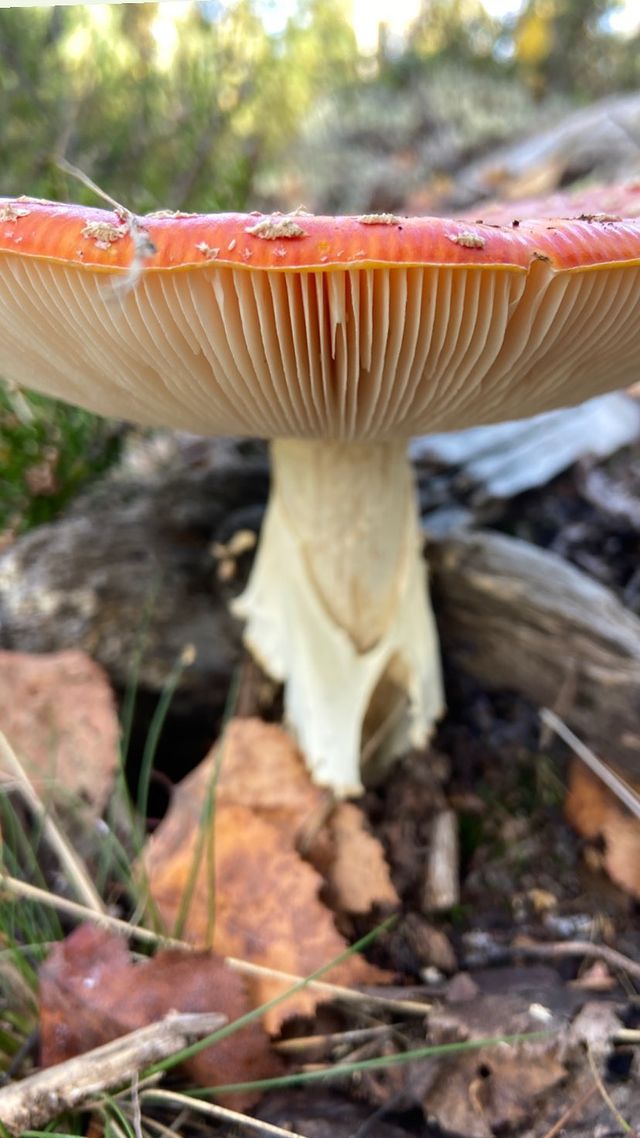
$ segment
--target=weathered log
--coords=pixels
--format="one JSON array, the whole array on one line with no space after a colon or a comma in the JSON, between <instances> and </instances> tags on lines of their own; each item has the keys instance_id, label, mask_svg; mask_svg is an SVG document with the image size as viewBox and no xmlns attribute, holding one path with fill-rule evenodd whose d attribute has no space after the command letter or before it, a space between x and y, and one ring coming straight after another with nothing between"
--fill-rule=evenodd
<instances>
[{"instance_id":1,"label":"weathered log","mask_svg":"<svg viewBox=\"0 0 640 1138\"><path fill-rule=\"evenodd\" d=\"M640 620L622 606L613 593L559 557L521 541L490 532L476 532L452 537L431 551L435 605L444 649L453 661L489 689L515 689L537 705L553 707L604 759L615 763L632 778L640 779Z\"/></svg>"},{"instance_id":2,"label":"weathered log","mask_svg":"<svg viewBox=\"0 0 640 1138\"><path fill-rule=\"evenodd\" d=\"M222 711L230 679L240 654L241 626L229 613L211 550L212 542L223 541L242 524L247 506L252 506L258 518L268 490L268 468L265 454L229 443L178 440L177 450L170 439L171 452L156 461L145 452L137 452L135 461L79 498L67 514L20 537L0 557L0 647L28 652L49 652L71 647L84 649L106 668L116 686L124 689L136 674L139 689L155 693L161 690L186 645L194 645L196 660L184 673L173 707L187 714L199 705Z\"/></svg>"}]
</instances>

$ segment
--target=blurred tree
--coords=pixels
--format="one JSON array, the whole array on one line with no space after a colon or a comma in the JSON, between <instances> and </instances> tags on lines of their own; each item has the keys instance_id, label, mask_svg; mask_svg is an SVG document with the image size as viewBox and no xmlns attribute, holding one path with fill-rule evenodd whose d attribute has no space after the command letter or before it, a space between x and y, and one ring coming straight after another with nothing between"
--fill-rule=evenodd
<instances>
[{"instance_id":1,"label":"blurred tree","mask_svg":"<svg viewBox=\"0 0 640 1138\"><path fill-rule=\"evenodd\" d=\"M408 45L408 54L419 59L436 59L448 63L473 62L475 67L487 62L496 70L497 64L493 54L493 48L500 24L489 16L481 0L423 0L422 13L412 29Z\"/></svg>"},{"instance_id":2,"label":"blurred tree","mask_svg":"<svg viewBox=\"0 0 640 1138\"><path fill-rule=\"evenodd\" d=\"M0 194L26 192L47 197L91 199L86 189L70 184L55 163L63 155L130 208L140 212L164 206L192 209L244 209L252 202L257 179L280 159L317 92L356 76L356 43L338 1L304 0L280 34L268 34L253 0L241 0L220 10L207 5L118 4L0 10L0 149L3 155Z\"/></svg>"},{"instance_id":3,"label":"blurred tree","mask_svg":"<svg viewBox=\"0 0 640 1138\"><path fill-rule=\"evenodd\" d=\"M514 40L516 68L539 96L559 92L586 100L634 86L640 81L640 66L638 54L639 39L611 34L607 19L623 6L619 0L527 0L515 24Z\"/></svg>"}]
</instances>

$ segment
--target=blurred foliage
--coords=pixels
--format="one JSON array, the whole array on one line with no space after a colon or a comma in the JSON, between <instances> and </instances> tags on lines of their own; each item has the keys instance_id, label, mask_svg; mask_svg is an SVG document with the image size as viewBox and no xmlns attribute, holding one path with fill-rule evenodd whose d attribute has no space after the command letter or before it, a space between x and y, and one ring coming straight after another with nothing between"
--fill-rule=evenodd
<instances>
[{"instance_id":1,"label":"blurred foliage","mask_svg":"<svg viewBox=\"0 0 640 1138\"><path fill-rule=\"evenodd\" d=\"M512 24L513 46L513 70L540 96L553 92L561 92L584 101L589 101L613 92L636 88L640 83L640 33L627 37L611 34L610 18L622 8L622 4L605 0L528 0L518 18Z\"/></svg>"},{"instance_id":2,"label":"blurred foliage","mask_svg":"<svg viewBox=\"0 0 640 1138\"><path fill-rule=\"evenodd\" d=\"M59 170L56 160L63 155L130 209L243 210L264 202L265 186L274 201L304 126L335 96L342 120L347 123L369 93L382 109L388 92L396 92L409 102L448 101L451 117L460 121L475 105L497 119L499 103L508 119L513 100L519 107L554 94L579 102L640 84L640 36L612 35L611 20L623 0L523 0L518 12L500 21L490 16L480 0L423 0L419 16L399 41L392 33L393 16L381 27L377 58L362 56L349 20L350 0L296 0L274 24L279 0L213 0L183 3L105 4L0 9L0 193L96 201L91 193ZM462 107L456 74L467 78ZM491 141L491 132L484 132L480 141Z\"/></svg>"},{"instance_id":3,"label":"blurred foliage","mask_svg":"<svg viewBox=\"0 0 640 1138\"><path fill-rule=\"evenodd\" d=\"M47 197L96 201L81 185L71 184L55 163L63 155L129 208L139 212L162 208L210 211L247 208L258 173L275 161L292 139L316 92L329 84L338 86L356 76L355 40L336 0L311 0L279 36L268 35L250 0L240 0L214 19L207 18L208 7L191 4L131 4L63 6L0 10L0 147L4 158L0 175L0 194L26 193Z\"/></svg>"},{"instance_id":4,"label":"blurred foliage","mask_svg":"<svg viewBox=\"0 0 640 1138\"><path fill-rule=\"evenodd\" d=\"M541 123L551 107L568 106L640 84L640 36L611 35L610 19L622 0L523 0L518 11L500 21L490 17L480 0L423 0L418 20L398 37L389 3L389 25L380 27L377 55L361 51L350 22L351 0L292 0L282 18L279 0L183 0L179 3L48 6L0 9L0 195L25 194L97 204L92 192L59 169L58 158L65 157L131 210L142 213L156 209L217 210L288 207L301 201L337 211L398 207L408 191L439 177L454 178L457 166L493 144ZM12 392L0 403L0 529L47 519L91 470L101 469L113 454L113 432L87 415L37 399L19 404Z\"/></svg>"},{"instance_id":5,"label":"blurred foliage","mask_svg":"<svg viewBox=\"0 0 640 1138\"><path fill-rule=\"evenodd\" d=\"M107 421L98 419L86 412L34 394L28 394L0 387L0 543L31 526L48 521L69 501L81 486L104 471L117 455L120 448L120 430Z\"/></svg>"},{"instance_id":6,"label":"blurred foliage","mask_svg":"<svg viewBox=\"0 0 640 1138\"><path fill-rule=\"evenodd\" d=\"M554 97L541 108L525 86L513 84L508 76L469 68L449 57L431 71L409 65L405 56L398 67L387 67L384 83L378 77L335 92L317 103L302 132L297 165L301 176L296 196L327 213L401 212L405 203L420 196L420 212L438 212L460 166L519 133L546 126L551 116L562 112L563 103ZM322 163L314 160L322 151Z\"/></svg>"}]
</instances>

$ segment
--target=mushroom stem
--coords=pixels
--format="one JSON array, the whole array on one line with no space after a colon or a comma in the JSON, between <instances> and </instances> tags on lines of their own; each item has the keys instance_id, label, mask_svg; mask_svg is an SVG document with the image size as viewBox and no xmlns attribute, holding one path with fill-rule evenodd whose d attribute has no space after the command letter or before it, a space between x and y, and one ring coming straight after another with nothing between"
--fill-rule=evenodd
<instances>
[{"instance_id":1,"label":"mushroom stem","mask_svg":"<svg viewBox=\"0 0 640 1138\"><path fill-rule=\"evenodd\" d=\"M362 748L398 755L410 745L423 745L444 706L437 637L429 600L413 477L403 442L338 442L279 440L272 444L272 490L256 561L246 591L234 602L234 612L246 621L245 641L268 673L285 684L285 715L299 742L315 779L343 795L361 792L360 759Z\"/></svg>"}]
</instances>

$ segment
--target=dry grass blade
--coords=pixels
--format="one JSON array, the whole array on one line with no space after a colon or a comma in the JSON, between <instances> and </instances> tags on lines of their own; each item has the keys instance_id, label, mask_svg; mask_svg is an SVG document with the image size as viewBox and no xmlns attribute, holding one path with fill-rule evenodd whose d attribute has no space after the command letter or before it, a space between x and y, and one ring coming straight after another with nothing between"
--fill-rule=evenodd
<instances>
[{"instance_id":1,"label":"dry grass blade","mask_svg":"<svg viewBox=\"0 0 640 1138\"><path fill-rule=\"evenodd\" d=\"M60 169L72 176L110 205L126 225L133 242L134 254L126 276L112 286L114 297L136 286L148 258L155 254L156 250L146 231L134 214L106 192L78 167L60 156L57 163Z\"/></svg>"},{"instance_id":2,"label":"dry grass blade","mask_svg":"<svg viewBox=\"0 0 640 1138\"><path fill-rule=\"evenodd\" d=\"M391 1025L377 1025L369 1027L349 1030L338 1032L291 1038L279 1041L274 1044L275 1049L282 1054L290 1055L320 1048L325 1049L352 1043L367 1042L378 1037L387 1037L393 1030Z\"/></svg>"},{"instance_id":3,"label":"dry grass blade","mask_svg":"<svg viewBox=\"0 0 640 1138\"><path fill-rule=\"evenodd\" d=\"M621 1028L616 1034L613 1041L618 1044L626 1044L635 1045L640 1044L640 1029L626 1028Z\"/></svg>"},{"instance_id":4,"label":"dry grass blade","mask_svg":"<svg viewBox=\"0 0 640 1138\"><path fill-rule=\"evenodd\" d=\"M604 1084L595 1060L592 1049L587 1042L586 1052L589 1064L596 1086L601 1097L615 1119L618 1125L625 1134L632 1134L632 1128L619 1112L612 1100Z\"/></svg>"},{"instance_id":5,"label":"dry grass blade","mask_svg":"<svg viewBox=\"0 0 640 1138\"><path fill-rule=\"evenodd\" d=\"M86 921L118 933L129 939L133 939L159 947L170 947L186 949L193 947L183 942L154 932L111 915L103 910L97 911L91 908L63 897L59 897L44 890L6 874L0 872L0 894L22 898L48 906L79 921Z\"/></svg>"},{"instance_id":6,"label":"dry grass blade","mask_svg":"<svg viewBox=\"0 0 640 1138\"><path fill-rule=\"evenodd\" d=\"M163 1103L188 1108L238 1128L244 1127L275 1138L304 1138L291 1130L286 1130L274 1125L215 1104L192 1098L187 1095L161 1090L153 1090L143 1091L140 1097L145 1102Z\"/></svg>"},{"instance_id":7,"label":"dry grass blade","mask_svg":"<svg viewBox=\"0 0 640 1138\"><path fill-rule=\"evenodd\" d=\"M616 796L635 817L640 818L640 796L619 776L576 736L557 714L549 709L545 708L540 711L540 718L545 725L563 740L573 752Z\"/></svg>"},{"instance_id":8,"label":"dry grass blade","mask_svg":"<svg viewBox=\"0 0 640 1138\"><path fill-rule=\"evenodd\" d=\"M77 180L86 187L109 204L118 212L124 215L130 214L130 211L95 183L86 173L63 157L61 155L57 160L57 165L61 170Z\"/></svg>"},{"instance_id":9,"label":"dry grass blade","mask_svg":"<svg viewBox=\"0 0 640 1138\"><path fill-rule=\"evenodd\" d=\"M140 941L160 947L172 947L187 950L192 949L193 945L157 933L102 912L98 912L74 902L59 897L5 874L0 873L0 892L42 903L81 921L88 921L119 933L128 939ZM328 998L366 1005L406 1014L424 1016L432 1010L432 1005L418 1001L387 997L378 993L364 992L279 971L228 956L225 961L231 969L245 975L274 978L292 985L304 983L310 988L326 994Z\"/></svg>"},{"instance_id":10,"label":"dry grass blade","mask_svg":"<svg viewBox=\"0 0 640 1138\"><path fill-rule=\"evenodd\" d=\"M225 1024L225 1017L215 1014L184 1014L172 1013L161 1021L129 1033L111 1042L24 1079L0 1091L0 1122L10 1134L20 1135L24 1130L39 1128L64 1111L77 1109L91 1101L100 1093L120 1086L131 1079L133 1074L184 1049L191 1040L207 1036Z\"/></svg>"},{"instance_id":11,"label":"dry grass blade","mask_svg":"<svg viewBox=\"0 0 640 1138\"><path fill-rule=\"evenodd\" d=\"M105 907L103 902L81 861L39 797L17 755L5 735L0 730L0 754L4 768L12 773L21 796L41 825L46 839L58 858L71 885L80 899L88 908L97 913L105 913Z\"/></svg>"}]
</instances>

